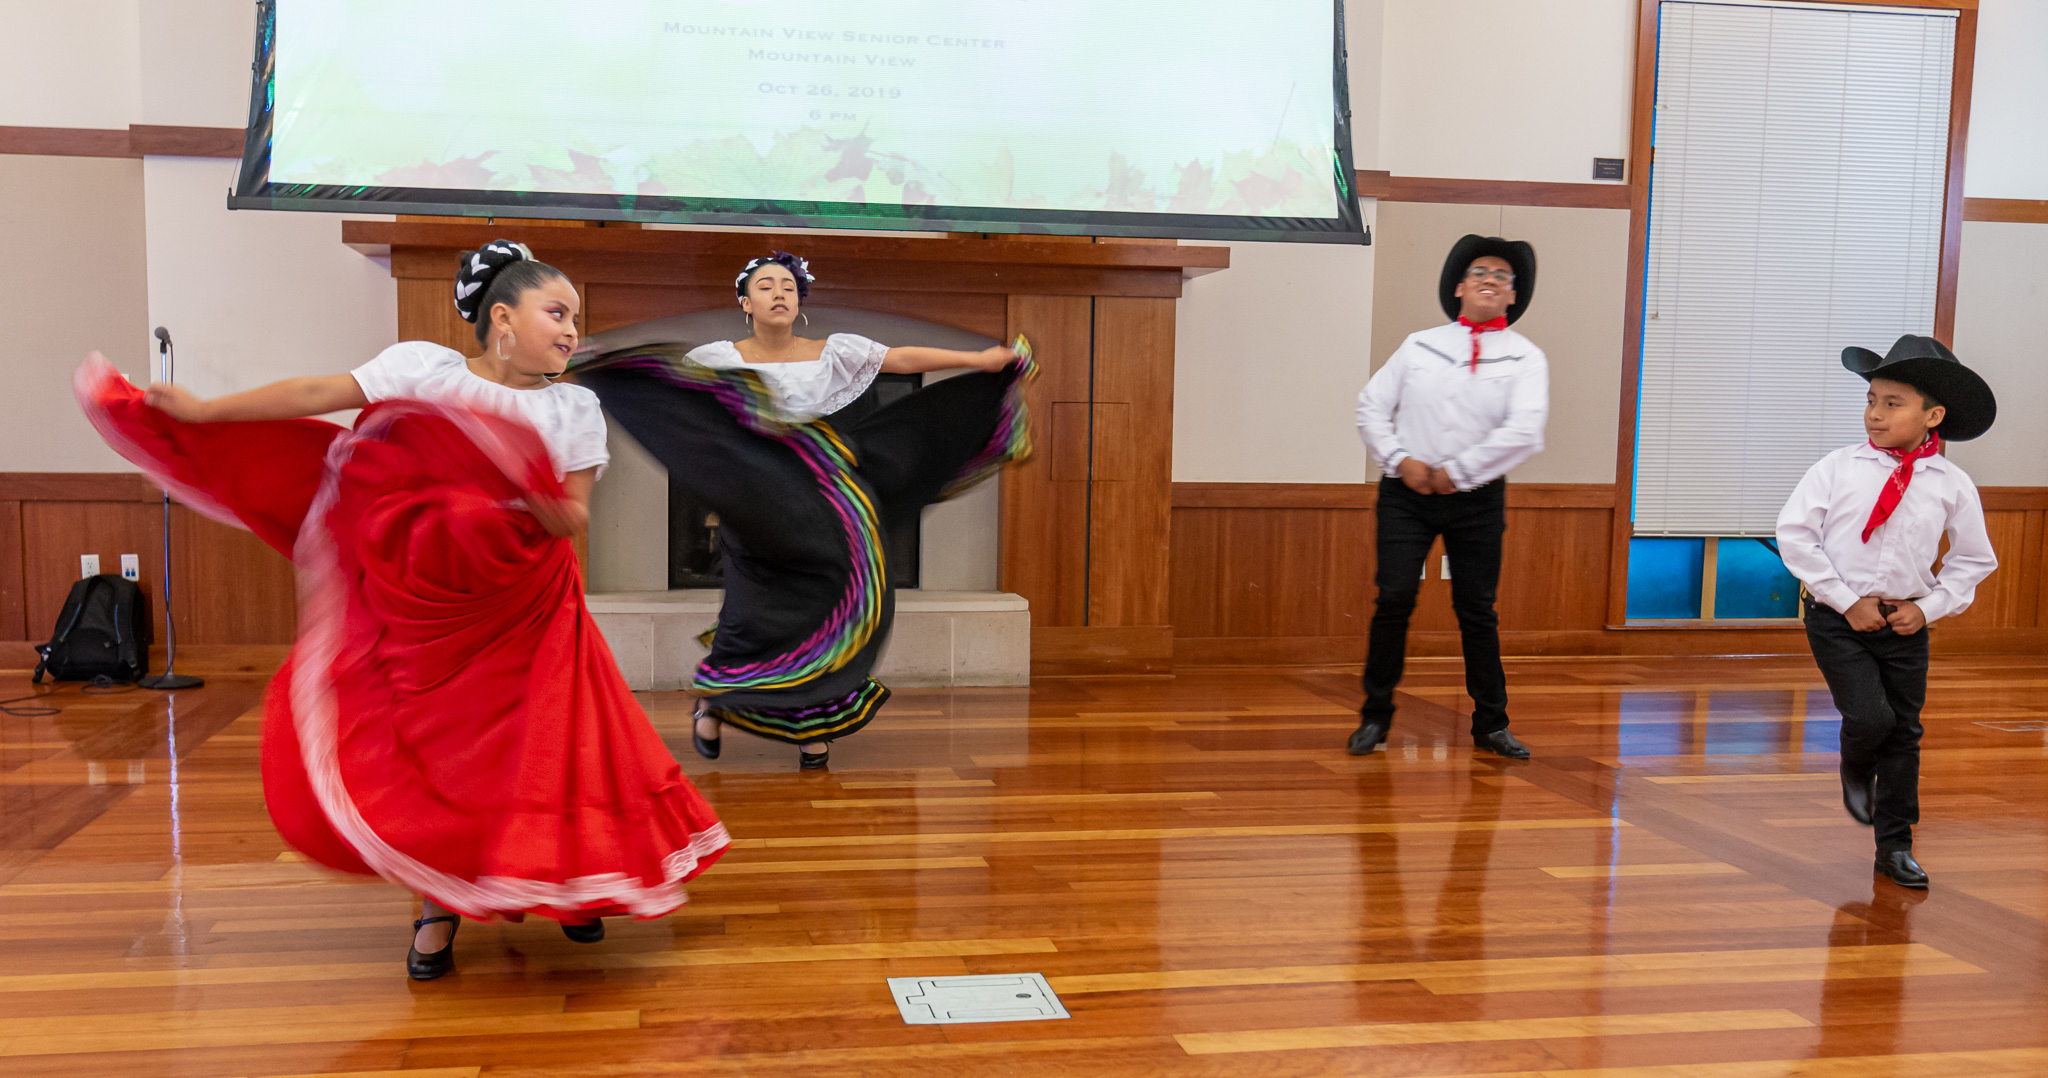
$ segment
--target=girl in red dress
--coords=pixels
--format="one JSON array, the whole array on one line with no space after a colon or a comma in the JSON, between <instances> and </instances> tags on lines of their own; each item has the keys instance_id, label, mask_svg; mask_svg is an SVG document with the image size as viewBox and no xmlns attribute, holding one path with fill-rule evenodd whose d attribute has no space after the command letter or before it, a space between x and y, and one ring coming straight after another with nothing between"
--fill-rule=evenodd
<instances>
[{"instance_id":1,"label":"girl in red dress","mask_svg":"<svg viewBox=\"0 0 2048 1078\"><path fill-rule=\"evenodd\" d=\"M95 352L74 381L86 414L114 448L199 512L253 531L294 560L302 600L298 642L268 691L263 760L266 803L287 843L327 866L401 882L423 897L407 971L422 981L449 971L458 919L553 917L579 943L603 938L602 916L662 917L686 901L682 885L722 855L730 839L634 701L586 607L570 537L586 524L589 492L606 462L604 418L591 391L556 381L577 344L578 295L569 280L518 245L501 240L463 255L455 302L485 350L474 360L429 342L401 342L350 374L292 379L208 401L170 384L137 391ZM364 407L353 429L305 417Z\"/></svg>"}]
</instances>

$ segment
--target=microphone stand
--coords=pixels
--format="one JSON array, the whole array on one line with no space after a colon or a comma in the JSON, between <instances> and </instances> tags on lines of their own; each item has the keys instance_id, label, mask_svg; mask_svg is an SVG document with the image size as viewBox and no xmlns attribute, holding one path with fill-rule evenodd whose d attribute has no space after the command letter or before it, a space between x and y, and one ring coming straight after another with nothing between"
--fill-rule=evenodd
<instances>
[{"instance_id":1,"label":"microphone stand","mask_svg":"<svg viewBox=\"0 0 2048 1078\"><path fill-rule=\"evenodd\" d=\"M174 690L201 687L205 681L200 677L175 673L175 629L172 614L171 533L170 496L167 489L162 499L163 548L162 574L167 652L167 665L163 674L145 676L137 682L140 687L157 690ZM154 331L159 343L160 360L165 383L174 383L174 352L170 336L164 328L159 327Z\"/></svg>"}]
</instances>

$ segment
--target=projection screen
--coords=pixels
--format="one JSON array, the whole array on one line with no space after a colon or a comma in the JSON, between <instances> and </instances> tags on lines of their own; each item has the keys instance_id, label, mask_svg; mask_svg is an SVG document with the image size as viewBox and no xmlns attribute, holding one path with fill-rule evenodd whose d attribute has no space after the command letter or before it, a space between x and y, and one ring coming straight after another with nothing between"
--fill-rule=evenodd
<instances>
[{"instance_id":1,"label":"projection screen","mask_svg":"<svg viewBox=\"0 0 2048 1078\"><path fill-rule=\"evenodd\" d=\"M743 225L1359 242L1363 231L1353 181L1340 0L892 0L856 5L837 0L262 0L247 143L232 208L515 216Z\"/></svg>"}]
</instances>

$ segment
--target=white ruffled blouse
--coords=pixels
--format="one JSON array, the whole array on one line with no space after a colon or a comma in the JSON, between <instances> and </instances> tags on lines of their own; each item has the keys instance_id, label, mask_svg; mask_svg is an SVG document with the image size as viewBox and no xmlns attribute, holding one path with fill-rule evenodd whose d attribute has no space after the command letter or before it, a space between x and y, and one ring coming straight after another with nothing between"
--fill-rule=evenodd
<instances>
[{"instance_id":1,"label":"white ruffled blouse","mask_svg":"<svg viewBox=\"0 0 2048 1078\"><path fill-rule=\"evenodd\" d=\"M488 380L472 372L460 352L426 341L407 341L391 346L370 361L351 372L371 403L402 398L455 404L523 419L536 429L548 451L558 477L588 468L596 468L600 477L609 460L604 417L595 393L580 385L557 383L534 389L516 389Z\"/></svg>"},{"instance_id":2,"label":"white ruffled blouse","mask_svg":"<svg viewBox=\"0 0 2048 1078\"><path fill-rule=\"evenodd\" d=\"M698 347L687 355L691 361L713 369L745 369L758 373L774 397L779 416L786 421L803 422L836 412L858 398L879 375L889 347L856 334L830 334L818 360L777 363L750 363L744 359L733 341L717 341Z\"/></svg>"}]
</instances>

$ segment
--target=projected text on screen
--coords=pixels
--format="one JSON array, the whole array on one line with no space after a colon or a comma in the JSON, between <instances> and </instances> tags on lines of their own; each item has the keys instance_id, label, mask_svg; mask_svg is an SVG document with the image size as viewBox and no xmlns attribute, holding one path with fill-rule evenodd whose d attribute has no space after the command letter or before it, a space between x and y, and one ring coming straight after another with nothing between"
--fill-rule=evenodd
<instances>
[{"instance_id":1,"label":"projected text on screen","mask_svg":"<svg viewBox=\"0 0 2048 1078\"><path fill-rule=\"evenodd\" d=\"M1335 54L1331 0L1122 0L894 0L853 6L837 0L624 0L568 5L551 0L278 0L268 177L270 184L865 205L1317 219L1342 217L1345 190L1331 179L1340 159L1331 101Z\"/></svg>"}]
</instances>

